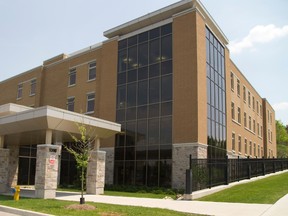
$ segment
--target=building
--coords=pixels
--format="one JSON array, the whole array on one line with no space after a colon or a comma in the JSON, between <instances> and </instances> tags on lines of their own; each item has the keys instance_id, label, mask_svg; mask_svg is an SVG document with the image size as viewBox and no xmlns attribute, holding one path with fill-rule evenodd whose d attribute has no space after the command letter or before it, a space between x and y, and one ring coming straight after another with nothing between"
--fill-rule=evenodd
<instances>
[{"instance_id":1,"label":"building","mask_svg":"<svg viewBox=\"0 0 288 216\"><path fill-rule=\"evenodd\" d=\"M189 155L195 158L243 157L276 157L275 113L268 101L260 96L230 58L227 38L199 0L183 0L143 16L104 32L107 40L69 55L61 54L45 61L39 66L0 83L0 104L14 103L32 107L39 107L47 105L81 113L121 124L123 133L101 141L101 149L106 151L106 184L128 184L184 188L185 170L189 165Z\"/></svg>"}]
</instances>

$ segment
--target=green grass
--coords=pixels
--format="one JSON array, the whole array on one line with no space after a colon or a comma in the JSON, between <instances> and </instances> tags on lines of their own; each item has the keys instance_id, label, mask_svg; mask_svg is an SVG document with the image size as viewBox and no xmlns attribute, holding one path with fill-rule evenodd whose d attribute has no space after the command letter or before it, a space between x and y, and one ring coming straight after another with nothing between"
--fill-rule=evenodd
<instances>
[{"instance_id":1,"label":"green grass","mask_svg":"<svg viewBox=\"0 0 288 216\"><path fill-rule=\"evenodd\" d=\"M273 204L282 197L288 193L288 172L283 174L277 175L249 183L238 185L233 187L216 193L199 199L197 200L204 201L224 202L247 203L271 204Z\"/></svg>"},{"instance_id":2,"label":"green grass","mask_svg":"<svg viewBox=\"0 0 288 216\"><path fill-rule=\"evenodd\" d=\"M182 213L174 211L164 209L154 208L148 208L140 207L126 206L107 204L95 203L87 202L86 204L97 206L96 210L85 211L83 210L69 210L64 208L71 204L75 204L77 202L63 201L51 199L46 200L40 199L22 198L18 201L14 201L11 196L6 196L0 195L0 204L3 205L21 209L23 209L40 212L48 214L63 216L71 215L72 216L83 216L90 215L88 216L105 215L109 216L109 213L113 213L118 216L133 216L137 215L142 216L150 215L165 216L195 216L198 214L192 214Z\"/></svg>"}]
</instances>

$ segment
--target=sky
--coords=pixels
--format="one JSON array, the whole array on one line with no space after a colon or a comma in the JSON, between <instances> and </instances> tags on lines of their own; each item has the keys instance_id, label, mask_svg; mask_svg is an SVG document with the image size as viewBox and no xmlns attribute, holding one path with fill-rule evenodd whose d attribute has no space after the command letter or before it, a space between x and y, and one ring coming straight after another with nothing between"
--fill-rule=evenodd
<instances>
[{"instance_id":1,"label":"sky","mask_svg":"<svg viewBox=\"0 0 288 216\"><path fill-rule=\"evenodd\" d=\"M82 0L0 0L0 82L11 77L41 65L43 61L62 53L69 54L98 43L104 40L103 32L131 20L177 2L177 0L154 0L138 1L132 0L110 1ZM287 11L288 5L288 0L203 0L201 1L229 40L230 57L244 75L250 82L261 96L266 98L275 110L277 119L288 125L288 15Z\"/></svg>"}]
</instances>

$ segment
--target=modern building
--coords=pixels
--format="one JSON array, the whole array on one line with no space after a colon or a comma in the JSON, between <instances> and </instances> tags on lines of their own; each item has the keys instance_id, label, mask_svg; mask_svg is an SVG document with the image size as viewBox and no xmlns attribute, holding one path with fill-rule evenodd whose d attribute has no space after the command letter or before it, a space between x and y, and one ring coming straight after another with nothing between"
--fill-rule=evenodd
<instances>
[{"instance_id":1,"label":"modern building","mask_svg":"<svg viewBox=\"0 0 288 216\"><path fill-rule=\"evenodd\" d=\"M106 184L120 184L158 186L184 188L185 172L189 165L189 154L194 158L243 157L276 157L275 113L268 101L260 96L230 58L227 38L199 0L183 0L128 22L104 32L107 40L69 55L61 54L45 61L39 66L0 83L0 104L13 103L35 108L47 105L122 124L122 133L114 137L101 140L101 149L106 152ZM23 173L22 161L36 156L26 154L35 148L28 140L17 153L20 161L17 173ZM65 166L66 178L62 183L72 182L70 170L74 169L68 154L62 152L62 166ZM4 148L10 148L10 144L4 141ZM30 164L26 172L36 165Z\"/></svg>"}]
</instances>

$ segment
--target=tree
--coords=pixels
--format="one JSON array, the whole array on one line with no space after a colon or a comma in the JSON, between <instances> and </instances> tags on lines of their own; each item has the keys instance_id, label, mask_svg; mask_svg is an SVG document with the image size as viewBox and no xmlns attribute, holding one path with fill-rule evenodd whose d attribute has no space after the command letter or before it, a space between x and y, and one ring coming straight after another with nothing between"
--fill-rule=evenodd
<instances>
[{"instance_id":1,"label":"tree","mask_svg":"<svg viewBox=\"0 0 288 216\"><path fill-rule=\"evenodd\" d=\"M76 135L69 133L74 142L69 146L64 146L64 147L69 153L73 155L76 161L77 167L79 169L80 169L81 174L80 178L81 182L81 193L80 204L84 204L85 203L84 194L85 187L84 186L85 179L85 174L87 170L88 163L90 156L91 151L95 149L94 143L96 138L95 133L91 128L87 129L85 124L83 123L79 123L81 124L76 123L80 135L79 139Z\"/></svg>"},{"instance_id":2,"label":"tree","mask_svg":"<svg viewBox=\"0 0 288 216\"><path fill-rule=\"evenodd\" d=\"M282 122L277 120L276 123L276 135L277 149L277 153L278 157L288 157L288 135L287 128L284 126Z\"/></svg>"}]
</instances>

